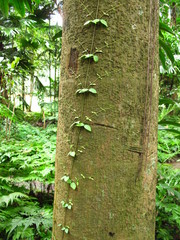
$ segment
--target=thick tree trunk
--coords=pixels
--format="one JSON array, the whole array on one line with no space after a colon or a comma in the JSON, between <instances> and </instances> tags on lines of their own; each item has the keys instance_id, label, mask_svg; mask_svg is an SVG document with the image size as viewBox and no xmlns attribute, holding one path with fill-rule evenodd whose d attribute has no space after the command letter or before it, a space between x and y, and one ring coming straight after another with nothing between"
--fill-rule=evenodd
<instances>
[{"instance_id":1,"label":"thick tree trunk","mask_svg":"<svg viewBox=\"0 0 180 240\"><path fill-rule=\"evenodd\" d=\"M64 16L63 40L59 105L59 117L57 141L56 166L56 180L54 208L53 240L106 240L110 239L123 240L155 240L155 197L156 175L157 145L158 84L158 0L134 0L128 1L88 0L78 1L66 0L63 8ZM84 26L85 21L104 18L108 23L108 28L99 23ZM93 53L99 56L99 60L96 64L92 59L80 60L82 54ZM97 94L86 93L76 94L76 91L81 88L96 88ZM69 176L72 181L80 183L74 191L68 182L60 179L64 176ZM72 126L77 120L92 127L92 132L88 132L84 127ZM61 201L70 202L74 203L71 210L63 207ZM76 152L75 158L68 155L69 151Z\"/></svg>"}]
</instances>

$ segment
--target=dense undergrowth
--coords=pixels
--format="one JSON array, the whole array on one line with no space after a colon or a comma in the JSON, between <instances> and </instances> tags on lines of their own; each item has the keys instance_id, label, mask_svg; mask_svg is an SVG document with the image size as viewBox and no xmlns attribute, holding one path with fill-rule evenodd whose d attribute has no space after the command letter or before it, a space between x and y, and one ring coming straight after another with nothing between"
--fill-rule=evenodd
<instances>
[{"instance_id":1,"label":"dense undergrowth","mask_svg":"<svg viewBox=\"0 0 180 240\"><path fill-rule=\"evenodd\" d=\"M15 240L21 239L34 240L51 240L53 201L54 187L54 163L56 140L56 132L57 128L56 124L48 124L45 129L39 126L34 126L26 121L30 121L37 117L35 113L25 117L26 122L12 122L10 138L7 135L5 121L1 118L1 132L0 139L1 143L0 150L0 240L10 239ZM180 233L180 208L179 204L180 196L180 171L172 167L168 162L177 160L179 156L179 152L180 140L176 132L176 128L170 129L173 131L163 131L161 127L159 133L158 156L158 178L156 204L157 209L156 224L156 239L163 240L179 239ZM40 120L39 114L37 121ZM162 119L159 120L163 123Z\"/></svg>"},{"instance_id":2,"label":"dense undergrowth","mask_svg":"<svg viewBox=\"0 0 180 240\"><path fill-rule=\"evenodd\" d=\"M11 132L11 138L6 141L5 134L1 128L1 134L0 139L1 143L0 150L0 239L47 239L51 239L52 217L53 193L54 171L54 161L56 138L56 125L50 125L45 129L34 127L25 122L13 124Z\"/></svg>"}]
</instances>

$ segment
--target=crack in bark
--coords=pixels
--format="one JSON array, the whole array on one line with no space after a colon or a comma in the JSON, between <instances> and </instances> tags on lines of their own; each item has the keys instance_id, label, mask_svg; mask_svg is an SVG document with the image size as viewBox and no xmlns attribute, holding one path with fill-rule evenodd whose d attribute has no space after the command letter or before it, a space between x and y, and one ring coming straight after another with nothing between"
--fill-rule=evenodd
<instances>
[{"instance_id":1,"label":"crack in bark","mask_svg":"<svg viewBox=\"0 0 180 240\"><path fill-rule=\"evenodd\" d=\"M99 126L112 129L118 130L119 129L111 125L100 123L93 123L93 125L98 126Z\"/></svg>"},{"instance_id":2,"label":"crack in bark","mask_svg":"<svg viewBox=\"0 0 180 240\"><path fill-rule=\"evenodd\" d=\"M129 147L127 150L127 151L139 154L140 155L144 153L144 152L141 148L135 147Z\"/></svg>"}]
</instances>

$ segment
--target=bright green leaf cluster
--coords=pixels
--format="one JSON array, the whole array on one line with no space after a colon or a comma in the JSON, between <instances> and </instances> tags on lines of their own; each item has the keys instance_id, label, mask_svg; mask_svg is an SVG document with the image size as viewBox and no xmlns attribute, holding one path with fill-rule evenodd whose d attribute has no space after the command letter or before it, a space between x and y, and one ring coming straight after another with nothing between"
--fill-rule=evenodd
<instances>
[{"instance_id":1,"label":"bright green leaf cluster","mask_svg":"<svg viewBox=\"0 0 180 240\"><path fill-rule=\"evenodd\" d=\"M79 89L75 92L79 94L88 93L97 94L97 93L96 89L92 88L87 89L89 88L81 88L83 89Z\"/></svg>"},{"instance_id":2,"label":"bright green leaf cluster","mask_svg":"<svg viewBox=\"0 0 180 240\"><path fill-rule=\"evenodd\" d=\"M62 226L62 227L61 230L65 232L67 235L69 232L69 226L63 226L61 225L63 224L59 224L58 226Z\"/></svg>"},{"instance_id":3,"label":"bright green leaf cluster","mask_svg":"<svg viewBox=\"0 0 180 240\"><path fill-rule=\"evenodd\" d=\"M70 211L72 209L73 203L70 201L67 203L63 201L61 201L62 207L65 208L69 209Z\"/></svg>"},{"instance_id":4,"label":"bright green leaf cluster","mask_svg":"<svg viewBox=\"0 0 180 240\"><path fill-rule=\"evenodd\" d=\"M101 19L93 19L95 20L90 20L84 23L85 26L91 24L96 24L94 25L101 24L106 27L108 27L108 25L106 21L107 20Z\"/></svg>"},{"instance_id":5,"label":"bright green leaf cluster","mask_svg":"<svg viewBox=\"0 0 180 240\"><path fill-rule=\"evenodd\" d=\"M74 191L76 189L78 184L71 180L70 177L65 175L66 176L64 176L60 179L62 180L70 185L70 186Z\"/></svg>"},{"instance_id":6,"label":"bright green leaf cluster","mask_svg":"<svg viewBox=\"0 0 180 240\"><path fill-rule=\"evenodd\" d=\"M87 124L85 124L79 121L78 121L73 124L77 127L82 127L88 131L91 132L92 130L91 131L91 126L90 126Z\"/></svg>"},{"instance_id":7,"label":"bright green leaf cluster","mask_svg":"<svg viewBox=\"0 0 180 240\"><path fill-rule=\"evenodd\" d=\"M82 60L89 59L93 59L93 61L97 63L99 61L99 57L97 55L93 54L85 54L80 57Z\"/></svg>"}]
</instances>

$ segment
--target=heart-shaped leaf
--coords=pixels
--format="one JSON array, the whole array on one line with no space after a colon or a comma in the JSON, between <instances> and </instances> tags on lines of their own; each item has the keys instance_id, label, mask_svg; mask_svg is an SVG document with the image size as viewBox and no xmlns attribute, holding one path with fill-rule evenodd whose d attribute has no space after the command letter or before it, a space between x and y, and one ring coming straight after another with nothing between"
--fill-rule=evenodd
<instances>
[{"instance_id":1,"label":"heart-shaped leaf","mask_svg":"<svg viewBox=\"0 0 180 240\"><path fill-rule=\"evenodd\" d=\"M89 125L85 124L84 127L87 131L91 132L91 127Z\"/></svg>"},{"instance_id":2,"label":"heart-shaped leaf","mask_svg":"<svg viewBox=\"0 0 180 240\"><path fill-rule=\"evenodd\" d=\"M76 152L74 151L70 151L68 155L74 158L76 156Z\"/></svg>"},{"instance_id":3,"label":"heart-shaped leaf","mask_svg":"<svg viewBox=\"0 0 180 240\"><path fill-rule=\"evenodd\" d=\"M77 187L75 182L71 182L70 186L74 191Z\"/></svg>"},{"instance_id":4,"label":"heart-shaped leaf","mask_svg":"<svg viewBox=\"0 0 180 240\"><path fill-rule=\"evenodd\" d=\"M96 89L92 88L90 88L89 91L90 92L94 94L98 94L97 93Z\"/></svg>"}]
</instances>

